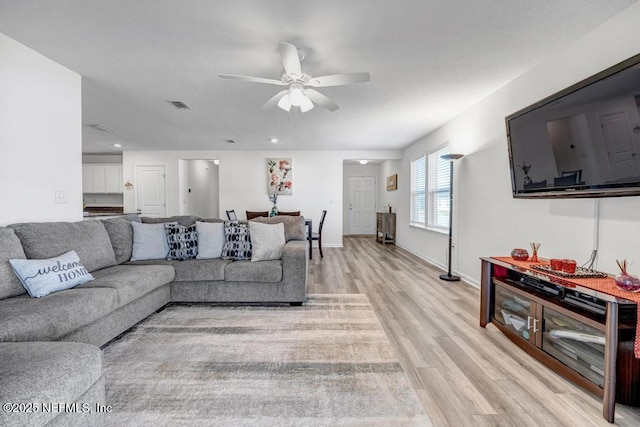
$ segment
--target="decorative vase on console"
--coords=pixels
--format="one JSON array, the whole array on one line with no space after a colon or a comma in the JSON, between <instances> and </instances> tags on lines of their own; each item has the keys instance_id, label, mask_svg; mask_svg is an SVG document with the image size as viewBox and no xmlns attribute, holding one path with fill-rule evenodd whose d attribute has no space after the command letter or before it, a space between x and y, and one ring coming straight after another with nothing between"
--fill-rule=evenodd
<instances>
[{"instance_id":1,"label":"decorative vase on console","mask_svg":"<svg viewBox=\"0 0 640 427\"><path fill-rule=\"evenodd\" d=\"M279 195L274 193L269 195L269 198L273 205L269 213L269 217L273 217L278 215L277 200L278 196Z\"/></svg>"},{"instance_id":2,"label":"decorative vase on console","mask_svg":"<svg viewBox=\"0 0 640 427\"><path fill-rule=\"evenodd\" d=\"M530 184L532 183L532 179L528 176L528 172L530 171L532 165L531 164L527 165L524 161L522 165L520 165L520 166L524 173L525 174L524 179L524 184L525 186Z\"/></svg>"}]
</instances>

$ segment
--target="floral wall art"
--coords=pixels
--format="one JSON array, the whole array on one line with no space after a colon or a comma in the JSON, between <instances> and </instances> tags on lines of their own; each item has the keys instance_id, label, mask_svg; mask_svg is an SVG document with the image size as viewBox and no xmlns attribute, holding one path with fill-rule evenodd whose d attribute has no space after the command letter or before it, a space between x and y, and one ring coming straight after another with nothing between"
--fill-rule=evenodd
<instances>
[{"instance_id":1,"label":"floral wall art","mask_svg":"<svg viewBox=\"0 0 640 427\"><path fill-rule=\"evenodd\" d=\"M285 158L283 159L267 159L268 189L268 194L280 194L291 195L293 191L292 164L292 158Z\"/></svg>"}]
</instances>

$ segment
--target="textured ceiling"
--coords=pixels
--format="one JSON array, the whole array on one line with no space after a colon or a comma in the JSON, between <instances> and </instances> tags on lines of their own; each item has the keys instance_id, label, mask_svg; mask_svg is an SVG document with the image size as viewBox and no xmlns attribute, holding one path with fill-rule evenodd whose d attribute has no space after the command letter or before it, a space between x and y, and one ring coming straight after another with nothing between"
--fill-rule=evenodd
<instances>
[{"instance_id":1,"label":"textured ceiling","mask_svg":"<svg viewBox=\"0 0 640 427\"><path fill-rule=\"evenodd\" d=\"M83 152L88 153L114 152L113 143L121 143L124 150L291 150L332 150L401 149L439 126L541 61L554 49L566 45L634 3L630 0L480 0L327 0L311 2L299 0L218 0L214 1L174 0L0 0L0 32L39 52L83 76ZM292 42L304 51L303 71L316 76L344 72L370 72L369 83L319 89L342 107L334 113L317 107L304 114L287 113L279 109L263 110L260 106L281 87L219 79L218 73L241 74L279 79L282 69L278 49L279 41ZM176 110L166 100L181 100L194 109ZM88 126L96 123L116 130L106 133ZM275 145L266 141L272 136L280 139Z\"/></svg>"}]
</instances>

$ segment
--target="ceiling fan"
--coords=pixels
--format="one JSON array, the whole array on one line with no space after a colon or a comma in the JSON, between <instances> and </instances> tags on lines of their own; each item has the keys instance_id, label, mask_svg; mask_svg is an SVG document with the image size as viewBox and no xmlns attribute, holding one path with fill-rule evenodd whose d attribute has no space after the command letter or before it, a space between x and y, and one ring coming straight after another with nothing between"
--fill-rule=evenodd
<instances>
[{"instance_id":1,"label":"ceiling fan","mask_svg":"<svg viewBox=\"0 0 640 427\"><path fill-rule=\"evenodd\" d=\"M295 45L280 41L279 49L282 61L284 72L279 80L267 78L227 74L219 74L220 78L230 79L289 87L277 93L264 104L262 108L271 108L277 106L286 111L290 111L292 107L297 107L303 112L311 110L316 104L330 111L336 111L339 107L335 102L313 88L320 87L339 86L370 81L370 73L344 73L313 77L302 72L301 61L301 56Z\"/></svg>"}]
</instances>

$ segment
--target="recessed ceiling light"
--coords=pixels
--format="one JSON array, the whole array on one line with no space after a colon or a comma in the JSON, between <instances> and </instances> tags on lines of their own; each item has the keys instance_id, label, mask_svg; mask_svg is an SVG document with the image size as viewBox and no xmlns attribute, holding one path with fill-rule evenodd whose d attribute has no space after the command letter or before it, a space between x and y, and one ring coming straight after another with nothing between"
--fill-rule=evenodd
<instances>
[{"instance_id":1,"label":"recessed ceiling light","mask_svg":"<svg viewBox=\"0 0 640 427\"><path fill-rule=\"evenodd\" d=\"M120 144L116 143L112 145L117 148L121 148L123 146Z\"/></svg>"},{"instance_id":2,"label":"recessed ceiling light","mask_svg":"<svg viewBox=\"0 0 640 427\"><path fill-rule=\"evenodd\" d=\"M270 138L269 137L268 142L272 143L276 143L280 140L277 138Z\"/></svg>"},{"instance_id":3,"label":"recessed ceiling light","mask_svg":"<svg viewBox=\"0 0 640 427\"><path fill-rule=\"evenodd\" d=\"M95 129L106 132L114 132L114 129L98 124L90 124L89 126L94 128Z\"/></svg>"},{"instance_id":4,"label":"recessed ceiling light","mask_svg":"<svg viewBox=\"0 0 640 427\"><path fill-rule=\"evenodd\" d=\"M366 165L368 162L368 160L361 160L358 162L362 165Z\"/></svg>"}]
</instances>

